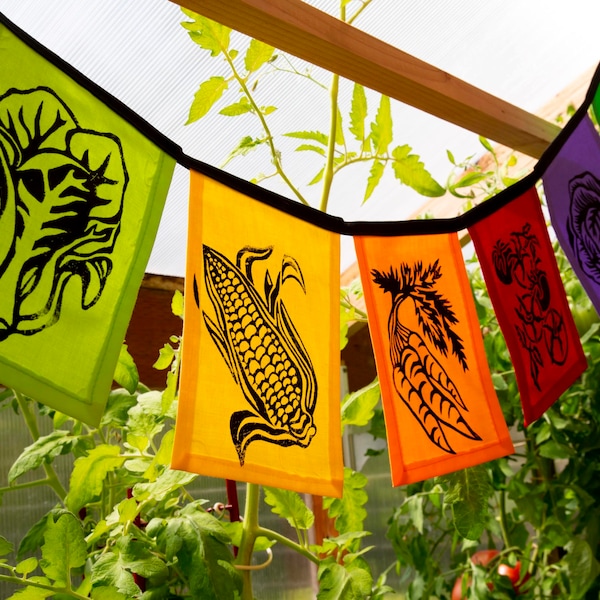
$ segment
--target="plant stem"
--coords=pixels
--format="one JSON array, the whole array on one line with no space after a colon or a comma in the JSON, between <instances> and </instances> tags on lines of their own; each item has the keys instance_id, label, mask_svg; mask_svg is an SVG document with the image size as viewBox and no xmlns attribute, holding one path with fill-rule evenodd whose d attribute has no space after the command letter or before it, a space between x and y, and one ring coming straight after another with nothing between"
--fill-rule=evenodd
<instances>
[{"instance_id":1,"label":"plant stem","mask_svg":"<svg viewBox=\"0 0 600 600\"><path fill-rule=\"evenodd\" d=\"M34 441L36 441L40 438L40 434L35 415L31 409L28 402L20 392L13 390L16 399L20 409L21 413L26 424ZM58 477L52 465L48 463L44 462L43 467L46 474L46 478L45 482L57 495L63 503L67 494Z\"/></svg>"},{"instance_id":2,"label":"plant stem","mask_svg":"<svg viewBox=\"0 0 600 600\"><path fill-rule=\"evenodd\" d=\"M308 205L307 201L293 183L286 175L281 164L280 155L275 146L272 134L264 116L260 108L256 103L248 87L244 78L240 76L229 53L224 50L224 55L234 77L242 89L249 101L253 109L253 112L257 115L266 134L269 147L272 159L277 172L301 203Z\"/></svg>"},{"instance_id":3,"label":"plant stem","mask_svg":"<svg viewBox=\"0 0 600 600\"><path fill-rule=\"evenodd\" d=\"M0 488L0 496L4 493L18 490L31 488L43 485L49 485L48 478L44 478L28 482L6 486Z\"/></svg>"},{"instance_id":4,"label":"plant stem","mask_svg":"<svg viewBox=\"0 0 600 600\"><path fill-rule=\"evenodd\" d=\"M320 210L326 213L334 174L334 165L337 125L339 82L339 75L333 74L331 83L330 94L330 127L326 160L323 177L323 185L321 197Z\"/></svg>"},{"instance_id":5,"label":"plant stem","mask_svg":"<svg viewBox=\"0 0 600 600\"><path fill-rule=\"evenodd\" d=\"M258 520L259 494L259 485L248 483L246 487L246 493L244 517L242 535L236 563L240 565L249 566L251 563L254 545L259 527ZM248 570L241 570L243 584L241 600L253 600L252 583L252 572Z\"/></svg>"},{"instance_id":6,"label":"plant stem","mask_svg":"<svg viewBox=\"0 0 600 600\"><path fill-rule=\"evenodd\" d=\"M25 579L14 576L0 575L0 580L9 583L46 590L53 592L53 596L56 594L66 595L79 600L88 600L89 596L84 596L67 587L59 587L36 582L29 579Z\"/></svg>"},{"instance_id":7,"label":"plant stem","mask_svg":"<svg viewBox=\"0 0 600 600\"><path fill-rule=\"evenodd\" d=\"M348 24L352 24L357 17L365 10L372 1L373 0L367 0L365 1L364 1L362 6L357 10L355 14L350 17L347 21Z\"/></svg>"},{"instance_id":8,"label":"plant stem","mask_svg":"<svg viewBox=\"0 0 600 600\"><path fill-rule=\"evenodd\" d=\"M499 493L500 497L499 500L500 508L499 506L500 527L505 547L509 548L511 545L507 527L506 504L506 491L501 489Z\"/></svg>"},{"instance_id":9,"label":"plant stem","mask_svg":"<svg viewBox=\"0 0 600 600\"><path fill-rule=\"evenodd\" d=\"M257 531L257 535L263 536L271 540L276 541L292 549L314 563L318 565L320 561L318 557L311 552L306 548L294 542L285 536L266 528L258 527Z\"/></svg>"}]
</instances>

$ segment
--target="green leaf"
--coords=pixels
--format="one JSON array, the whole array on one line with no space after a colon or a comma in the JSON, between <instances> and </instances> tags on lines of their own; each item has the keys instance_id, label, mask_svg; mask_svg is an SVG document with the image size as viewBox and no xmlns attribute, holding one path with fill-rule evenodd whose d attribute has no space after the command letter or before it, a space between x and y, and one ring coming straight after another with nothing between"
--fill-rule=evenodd
<instances>
[{"instance_id":1,"label":"green leaf","mask_svg":"<svg viewBox=\"0 0 600 600\"><path fill-rule=\"evenodd\" d=\"M81 596L86 598L91 597L92 587L92 583L90 578L83 577L79 586L75 588L75 591ZM54 600L58 600L61 596L57 596Z\"/></svg>"},{"instance_id":2,"label":"green leaf","mask_svg":"<svg viewBox=\"0 0 600 600\"><path fill-rule=\"evenodd\" d=\"M424 519L423 504L423 496L419 495L414 495L407 498L406 503L408 507L408 512L412 523L419 533L423 534Z\"/></svg>"},{"instance_id":3,"label":"green leaf","mask_svg":"<svg viewBox=\"0 0 600 600\"><path fill-rule=\"evenodd\" d=\"M168 571L165 563L148 549L145 543L131 538L131 536L120 536L111 552L104 553L92 567L91 579L94 586L114 586L119 592L133 596L139 591L131 574L134 573L148 580L156 579L160 580L166 577Z\"/></svg>"},{"instance_id":4,"label":"green leaf","mask_svg":"<svg viewBox=\"0 0 600 600\"><path fill-rule=\"evenodd\" d=\"M272 507L272 512L286 519L291 526L297 529L302 529L307 530L314 524L314 515L301 498L299 494L293 491L274 488L265 487L265 502Z\"/></svg>"},{"instance_id":5,"label":"green leaf","mask_svg":"<svg viewBox=\"0 0 600 600\"><path fill-rule=\"evenodd\" d=\"M313 178L309 183L308 185L314 185L322 180L324 172L324 168L322 168Z\"/></svg>"},{"instance_id":6,"label":"green leaf","mask_svg":"<svg viewBox=\"0 0 600 600\"><path fill-rule=\"evenodd\" d=\"M135 393L139 382L139 375L137 367L131 355L128 351L128 346L124 343L121 348L117 365L113 378L118 384L124 388L131 394Z\"/></svg>"},{"instance_id":7,"label":"green leaf","mask_svg":"<svg viewBox=\"0 0 600 600\"><path fill-rule=\"evenodd\" d=\"M2 536L0 536L0 556L4 556L11 553L13 551L14 547L12 543Z\"/></svg>"},{"instance_id":8,"label":"green leaf","mask_svg":"<svg viewBox=\"0 0 600 600\"><path fill-rule=\"evenodd\" d=\"M122 465L125 459L119 455L120 450L118 446L103 444L92 449L87 456L81 457L75 461L70 480L70 490L66 499L67 506L72 512L76 513L85 505L100 495L106 475Z\"/></svg>"},{"instance_id":9,"label":"green leaf","mask_svg":"<svg viewBox=\"0 0 600 600\"><path fill-rule=\"evenodd\" d=\"M328 136L322 132L310 131L297 131L283 134L284 136L307 140L311 140L326 146L328 145Z\"/></svg>"},{"instance_id":10,"label":"green leaf","mask_svg":"<svg viewBox=\"0 0 600 600\"><path fill-rule=\"evenodd\" d=\"M367 493L364 489L368 481L366 476L349 468L344 468L344 477L343 494L342 498L324 498L323 505L328 511L330 517L335 519L335 527L339 534L363 530L363 524L366 517L367 513L364 507L368 499Z\"/></svg>"},{"instance_id":11,"label":"green leaf","mask_svg":"<svg viewBox=\"0 0 600 600\"><path fill-rule=\"evenodd\" d=\"M175 290L172 299L171 304L171 308L173 315L178 317L183 318L184 314L184 298L182 292L179 290Z\"/></svg>"},{"instance_id":12,"label":"green leaf","mask_svg":"<svg viewBox=\"0 0 600 600\"><path fill-rule=\"evenodd\" d=\"M229 49L231 29L227 27L198 14L186 9L181 10L194 21L190 22L182 22L182 26L189 31L190 38L203 49L210 51L211 56L215 57Z\"/></svg>"},{"instance_id":13,"label":"green leaf","mask_svg":"<svg viewBox=\"0 0 600 600\"><path fill-rule=\"evenodd\" d=\"M174 443L175 431L173 428L167 431L161 440L160 446L153 459L151 467L155 469L158 465L168 466L170 463ZM148 469L143 476L153 482L156 478L149 473L150 469Z\"/></svg>"},{"instance_id":14,"label":"green leaf","mask_svg":"<svg viewBox=\"0 0 600 600\"><path fill-rule=\"evenodd\" d=\"M7 600L42 600L49 597L54 596L55 592L52 590L47 590L31 586L27 586L14 594L7 598Z\"/></svg>"},{"instance_id":15,"label":"green leaf","mask_svg":"<svg viewBox=\"0 0 600 600\"><path fill-rule=\"evenodd\" d=\"M554 459L565 459L569 458L573 455L573 451L567 446L559 443L553 440L549 440L549 441L543 444L539 448L539 454L545 458Z\"/></svg>"},{"instance_id":16,"label":"green leaf","mask_svg":"<svg viewBox=\"0 0 600 600\"><path fill-rule=\"evenodd\" d=\"M159 357L152 366L158 370L163 370L169 368L175 355L174 349L169 343L165 343L159 351Z\"/></svg>"},{"instance_id":17,"label":"green leaf","mask_svg":"<svg viewBox=\"0 0 600 600\"><path fill-rule=\"evenodd\" d=\"M300 144L295 150L296 152L305 151L311 151L315 152L321 156L325 156L326 152L324 148L310 144Z\"/></svg>"},{"instance_id":18,"label":"green leaf","mask_svg":"<svg viewBox=\"0 0 600 600\"><path fill-rule=\"evenodd\" d=\"M79 437L73 436L67 431L63 430L56 430L45 436L40 437L33 443L26 447L10 468L8 475L8 480L10 484L23 474L39 467L44 463L50 463L59 455L68 453Z\"/></svg>"},{"instance_id":19,"label":"green leaf","mask_svg":"<svg viewBox=\"0 0 600 600\"><path fill-rule=\"evenodd\" d=\"M343 350L346 346L349 340L348 334L349 332L349 320L343 320L344 316L348 315L347 311L341 310L341 316L342 318L340 322L340 350Z\"/></svg>"},{"instance_id":20,"label":"green leaf","mask_svg":"<svg viewBox=\"0 0 600 600\"><path fill-rule=\"evenodd\" d=\"M66 512L64 508L53 508L36 522L29 530L21 540L17 552L17 558L18 560L24 557L25 555L35 553L43 544L45 531L50 520L57 520L60 516Z\"/></svg>"},{"instance_id":21,"label":"green leaf","mask_svg":"<svg viewBox=\"0 0 600 600\"><path fill-rule=\"evenodd\" d=\"M215 103L219 100L228 87L228 82L225 78L218 76L213 76L201 84L193 99L186 124L187 125L199 120L207 114Z\"/></svg>"},{"instance_id":22,"label":"green leaf","mask_svg":"<svg viewBox=\"0 0 600 600\"><path fill-rule=\"evenodd\" d=\"M457 188L468 187L475 185L489 177L490 173L488 172L480 172L473 171L465 173L456 181L451 185L452 190L456 190Z\"/></svg>"},{"instance_id":23,"label":"green leaf","mask_svg":"<svg viewBox=\"0 0 600 600\"><path fill-rule=\"evenodd\" d=\"M124 561L121 561L119 554L112 552L106 552L93 564L91 576L94 587L96 586L105 587L111 587L116 589L118 593L122 594L127 598L139 597L140 590L135 582L132 573L125 568Z\"/></svg>"},{"instance_id":24,"label":"green leaf","mask_svg":"<svg viewBox=\"0 0 600 600\"><path fill-rule=\"evenodd\" d=\"M162 393L156 390L152 390L138 396L136 405L132 407L129 411L127 442L142 453L149 447L151 441L164 427L164 413ZM171 404L169 401L168 405L170 408Z\"/></svg>"},{"instance_id":25,"label":"green leaf","mask_svg":"<svg viewBox=\"0 0 600 600\"><path fill-rule=\"evenodd\" d=\"M574 538L566 545L567 554L563 560L567 567L567 571L570 587L570 592L569 599L578 600L584 597L587 591L596 578L600 573L600 567L589 545L585 540Z\"/></svg>"},{"instance_id":26,"label":"green leaf","mask_svg":"<svg viewBox=\"0 0 600 600\"><path fill-rule=\"evenodd\" d=\"M374 153L378 156L385 154L393 138L393 126L392 122L390 100L388 96L382 95L375 121L371 125L371 136L374 146Z\"/></svg>"},{"instance_id":27,"label":"green leaf","mask_svg":"<svg viewBox=\"0 0 600 600\"><path fill-rule=\"evenodd\" d=\"M342 419L342 431L345 426L353 425L356 426L365 426L370 422L374 415L374 410L378 403L381 395L378 378L362 388L345 396L342 403L341 413Z\"/></svg>"},{"instance_id":28,"label":"green leaf","mask_svg":"<svg viewBox=\"0 0 600 600\"><path fill-rule=\"evenodd\" d=\"M318 572L319 586L318 600L363 600L370 596L373 581L368 566L365 561L361 559L357 559L345 566L338 564L331 559L320 564Z\"/></svg>"},{"instance_id":29,"label":"green leaf","mask_svg":"<svg viewBox=\"0 0 600 600\"><path fill-rule=\"evenodd\" d=\"M44 536L45 543L42 547L42 557L40 565L45 575L56 582L58 586L70 585L70 573L71 569L83 566L87 558L86 544L81 523L73 514L65 513L55 522L50 518Z\"/></svg>"},{"instance_id":30,"label":"green leaf","mask_svg":"<svg viewBox=\"0 0 600 600\"><path fill-rule=\"evenodd\" d=\"M91 548L94 544L98 544L101 539L103 547L105 542L102 538L111 531L111 527L110 527L105 519L100 519L95 525L95 526L91 532L86 538L86 541Z\"/></svg>"},{"instance_id":31,"label":"green leaf","mask_svg":"<svg viewBox=\"0 0 600 600\"><path fill-rule=\"evenodd\" d=\"M256 39L252 39L246 52L244 59L245 66L248 72L255 72L272 58L275 48Z\"/></svg>"},{"instance_id":32,"label":"green leaf","mask_svg":"<svg viewBox=\"0 0 600 600\"><path fill-rule=\"evenodd\" d=\"M422 195L430 197L438 197L444 195L445 190L430 174L425 168L424 164L420 161L418 155L410 154L411 148L407 145L395 147L392 153L393 159L392 165L396 178L402 183L409 186Z\"/></svg>"},{"instance_id":33,"label":"green leaf","mask_svg":"<svg viewBox=\"0 0 600 600\"><path fill-rule=\"evenodd\" d=\"M488 501L494 491L488 476L486 468L482 465L477 466L462 470L446 475L441 476L435 480L445 489L444 503L452 507L455 529L464 538L474 540L479 539L487 522L489 511L489 505Z\"/></svg>"},{"instance_id":34,"label":"green leaf","mask_svg":"<svg viewBox=\"0 0 600 600\"><path fill-rule=\"evenodd\" d=\"M172 370L167 373L166 386L161 395L161 414L169 414L175 407L174 401L177 393L178 379L178 373Z\"/></svg>"},{"instance_id":35,"label":"green leaf","mask_svg":"<svg viewBox=\"0 0 600 600\"><path fill-rule=\"evenodd\" d=\"M266 143L266 140L261 138L253 138L250 136L244 136L240 141L237 147L233 150L230 153L222 166L222 167L234 158L238 156L244 156L258 147Z\"/></svg>"},{"instance_id":36,"label":"green leaf","mask_svg":"<svg viewBox=\"0 0 600 600\"><path fill-rule=\"evenodd\" d=\"M114 587L100 586L102 587L93 587L91 595L92 600L129 600L129 597L126 595L121 593Z\"/></svg>"},{"instance_id":37,"label":"green leaf","mask_svg":"<svg viewBox=\"0 0 600 600\"><path fill-rule=\"evenodd\" d=\"M360 84L354 83L350 115L350 125L349 129L357 141L363 142L365 135L365 121L368 109L366 95L364 89Z\"/></svg>"},{"instance_id":38,"label":"green leaf","mask_svg":"<svg viewBox=\"0 0 600 600\"><path fill-rule=\"evenodd\" d=\"M148 483L139 483L134 486L134 496L140 500L145 500L149 498L159 501L167 494L179 489L184 486L189 484L197 478L197 474L166 468L160 476L154 482Z\"/></svg>"},{"instance_id":39,"label":"green leaf","mask_svg":"<svg viewBox=\"0 0 600 600\"><path fill-rule=\"evenodd\" d=\"M138 503L135 498L125 498L118 503L107 520L107 524L111 525L115 523L123 523L132 522L138 514Z\"/></svg>"},{"instance_id":40,"label":"green leaf","mask_svg":"<svg viewBox=\"0 0 600 600\"><path fill-rule=\"evenodd\" d=\"M379 160L375 159L371 167L363 200L363 204L368 200L379 183L381 179L384 172L385 164Z\"/></svg>"},{"instance_id":41,"label":"green leaf","mask_svg":"<svg viewBox=\"0 0 600 600\"><path fill-rule=\"evenodd\" d=\"M315 552L320 554L324 553L330 555L337 551L336 556L339 556L340 551L344 556L348 556L348 552L360 545L360 542L356 543L359 540L372 534L365 531L358 532L350 532L334 537L324 538L322 546L313 547Z\"/></svg>"},{"instance_id":42,"label":"green leaf","mask_svg":"<svg viewBox=\"0 0 600 600\"><path fill-rule=\"evenodd\" d=\"M337 111L336 120L336 124L335 141L337 145L344 146L345 142L343 127L343 120L341 112L338 106Z\"/></svg>"},{"instance_id":43,"label":"green leaf","mask_svg":"<svg viewBox=\"0 0 600 600\"><path fill-rule=\"evenodd\" d=\"M479 136L479 141L484 148L489 152L493 154L494 154L494 151L490 143L485 137L481 136Z\"/></svg>"},{"instance_id":44,"label":"green leaf","mask_svg":"<svg viewBox=\"0 0 600 600\"><path fill-rule=\"evenodd\" d=\"M36 570L38 566L38 559L35 557L30 557L23 560L18 563L15 567L15 571L18 573L26 576Z\"/></svg>"},{"instance_id":45,"label":"green leaf","mask_svg":"<svg viewBox=\"0 0 600 600\"><path fill-rule=\"evenodd\" d=\"M111 426L114 427L124 427L128 418L128 412L132 406L137 405L137 396L131 394L123 388L119 388L110 392L106 408L102 417L101 423L101 427Z\"/></svg>"},{"instance_id":46,"label":"green leaf","mask_svg":"<svg viewBox=\"0 0 600 600\"><path fill-rule=\"evenodd\" d=\"M253 108L245 95L237 102L232 104L225 107L218 112L225 116L237 116L248 113L253 111Z\"/></svg>"}]
</instances>

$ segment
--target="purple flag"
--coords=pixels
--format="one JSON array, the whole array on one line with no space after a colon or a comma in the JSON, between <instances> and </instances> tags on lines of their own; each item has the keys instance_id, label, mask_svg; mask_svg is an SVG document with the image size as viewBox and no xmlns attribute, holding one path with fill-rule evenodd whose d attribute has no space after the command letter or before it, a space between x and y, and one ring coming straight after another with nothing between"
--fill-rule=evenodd
<instances>
[{"instance_id":1,"label":"purple flag","mask_svg":"<svg viewBox=\"0 0 600 600\"><path fill-rule=\"evenodd\" d=\"M600 312L600 138L589 118L585 115L550 164L542 177L552 224L558 239L569 261L596 309Z\"/></svg>"}]
</instances>

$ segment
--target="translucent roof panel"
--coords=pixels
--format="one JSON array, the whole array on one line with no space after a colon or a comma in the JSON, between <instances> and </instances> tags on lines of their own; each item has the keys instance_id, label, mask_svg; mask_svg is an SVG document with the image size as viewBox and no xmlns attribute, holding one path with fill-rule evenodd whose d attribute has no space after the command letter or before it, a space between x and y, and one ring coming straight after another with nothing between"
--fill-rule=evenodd
<instances>
[{"instance_id":1,"label":"translucent roof panel","mask_svg":"<svg viewBox=\"0 0 600 600\"><path fill-rule=\"evenodd\" d=\"M184 149L187 154L250 180L270 170L269 154L260 150L227 162L228 155L243 136L261 136L259 125L250 116L230 118L218 114L218 108L199 122L186 126L189 108L199 84L210 76L229 73L225 64L193 44L180 24L186 18L177 5L166 0L1 0L0 10L12 21L129 106ZM600 3L587 0L574 0L567 5L547 0L487 0L439 0L435 3L418 0L372 0L356 21L355 26L494 95L533 113L600 59L600 38L596 32L600 21ZM319 188L307 185L322 166L314 152L293 152L297 142L280 134L300 130L328 131L329 99L327 90L304 77L279 71L266 78L256 93L262 102L279 108L268 117L289 175L315 207L319 202ZM408 144L442 184L450 172L447 149L459 160L482 151L476 135L398 102L391 103L396 144ZM361 165L346 169L334 183L328 211L349 220L392 220L409 218L425 199L396 181L390 173L382 181L371 198L362 204L369 166ZM184 276L188 186L186 169L178 166L147 272L175 276ZM331 75L292 58L291 67L328 85ZM348 119L352 84L343 80L339 91L342 116ZM281 181L271 177L259 183L289 198L292 194ZM339 2L328 0L310 0L311 5L335 15ZM342 268L354 260L349 240L343 240ZM378 100L376 94L368 94L370 113L375 113ZM359 0L350 0L349 9L357 8ZM242 35L234 43L244 44Z\"/></svg>"}]
</instances>

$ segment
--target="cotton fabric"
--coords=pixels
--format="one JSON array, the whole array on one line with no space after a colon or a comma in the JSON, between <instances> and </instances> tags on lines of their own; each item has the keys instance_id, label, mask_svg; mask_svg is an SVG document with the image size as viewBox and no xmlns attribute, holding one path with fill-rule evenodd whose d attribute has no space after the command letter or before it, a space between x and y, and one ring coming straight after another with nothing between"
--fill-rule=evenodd
<instances>
[{"instance_id":1,"label":"cotton fabric","mask_svg":"<svg viewBox=\"0 0 600 600\"><path fill-rule=\"evenodd\" d=\"M340 414L339 290L339 236L297 219L192 170L191 178L181 385L172 468L223 478L249 482L320 495L341 496L343 474Z\"/></svg>"},{"instance_id":2,"label":"cotton fabric","mask_svg":"<svg viewBox=\"0 0 600 600\"><path fill-rule=\"evenodd\" d=\"M423 236L380 237L356 236L355 242L368 315L371 336L381 388L393 485L407 484L475 465L512 453L513 446L492 384L459 243L455 233Z\"/></svg>"}]
</instances>

